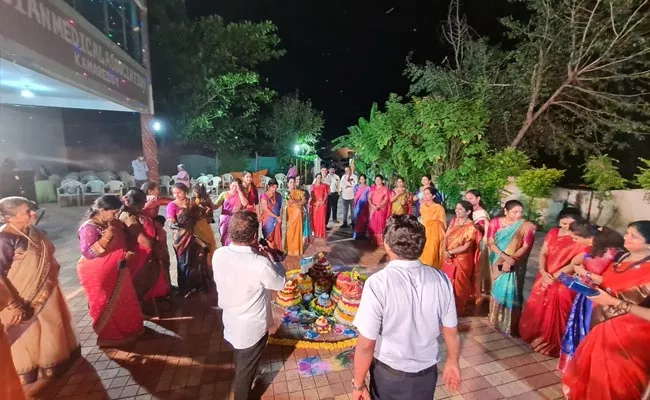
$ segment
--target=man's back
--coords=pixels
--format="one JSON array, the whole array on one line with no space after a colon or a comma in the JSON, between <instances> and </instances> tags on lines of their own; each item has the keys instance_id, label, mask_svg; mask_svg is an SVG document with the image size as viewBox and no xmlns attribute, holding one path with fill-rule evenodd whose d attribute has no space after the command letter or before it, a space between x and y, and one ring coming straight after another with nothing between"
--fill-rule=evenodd
<instances>
[{"instance_id":1,"label":"man's back","mask_svg":"<svg viewBox=\"0 0 650 400\"><path fill-rule=\"evenodd\" d=\"M245 348L251 346L266 333L271 316L269 299L267 295L267 290L281 290L284 285L284 273L276 268L270 260L263 256L255 253L250 246L239 246L231 245L217 249L214 254L212 263L217 290L219 307L223 308L224 337L236 348Z\"/></svg>"},{"instance_id":2,"label":"man's back","mask_svg":"<svg viewBox=\"0 0 650 400\"><path fill-rule=\"evenodd\" d=\"M379 333L376 339L375 358L397 370L408 372L418 372L436 364L439 360L437 339L440 334L440 325L451 327L456 326L457 320L452 287L450 282L442 272L422 264L418 261L394 260L387 267L371 276L366 283L361 304L354 322L361 334L372 339L375 331Z\"/></svg>"}]
</instances>

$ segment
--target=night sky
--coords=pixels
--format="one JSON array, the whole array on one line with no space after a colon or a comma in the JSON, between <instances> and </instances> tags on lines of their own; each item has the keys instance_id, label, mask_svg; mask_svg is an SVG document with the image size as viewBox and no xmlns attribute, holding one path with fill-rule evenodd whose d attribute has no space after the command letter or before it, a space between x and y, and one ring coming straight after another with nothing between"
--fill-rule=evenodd
<instances>
[{"instance_id":1,"label":"night sky","mask_svg":"<svg viewBox=\"0 0 650 400\"><path fill-rule=\"evenodd\" d=\"M269 79L269 85L282 94L298 90L301 98L311 99L315 107L324 112L326 121L325 138L330 139L344 134L348 126L355 124L360 116L367 117L373 102L383 103L391 92L406 94L410 83L403 75L407 56L412 50L415 62L422 63L426 60L440 62L448 52L440 37L440 22L446 18L448 4L447 0L317 0L188 0L188 9L192 16L218 14L231 22L245 20L257 21L271 20L278 26L283 48L288 51L284 57L263 67L262 74ZM495 42L501 41L503 30L498 19L512 12L505 0L465 0L462 7L472 27L481 35L488 36Z\"/></svg>"}]
</instances>

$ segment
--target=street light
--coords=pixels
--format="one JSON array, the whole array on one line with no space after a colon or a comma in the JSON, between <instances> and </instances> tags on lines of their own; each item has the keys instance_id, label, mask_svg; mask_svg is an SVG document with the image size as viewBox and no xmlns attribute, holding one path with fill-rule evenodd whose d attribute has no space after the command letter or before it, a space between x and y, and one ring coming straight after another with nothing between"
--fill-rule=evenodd
<instances>
[{"instance_id":1,"label":"street light","mask_svg":"<svg viewBox=\"0 0 650 400\"><path fill-rule=\"evenodd\" d=\"M154 132L160 132L162 129L162 124L161 122L156 120L152 124L152 128Z\"/></svg>"},{"instance_id":2,"label":"street light","mask_svg":"<svg viewBox=\"0 0 650 400\"><path fill-rule=\"evenodd\" d=\"M300 151L300 145L298 144L297 143L294 147L294 151L298 156L298 154Z\"/></svg>"}]
</instances>

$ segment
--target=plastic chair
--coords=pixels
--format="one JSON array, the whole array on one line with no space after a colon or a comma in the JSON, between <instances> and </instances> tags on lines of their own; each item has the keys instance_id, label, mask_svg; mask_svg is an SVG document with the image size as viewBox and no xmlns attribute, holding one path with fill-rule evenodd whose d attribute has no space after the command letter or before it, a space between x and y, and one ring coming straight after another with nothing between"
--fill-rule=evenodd
<instances>
[{"instance_id":1,"label":"plastic chair","mask_svg":"<svg viewBox=\"0 0 650 400\"><path fill-rule=\"evenodd\" d=\"M275 179L277 180L279 189L280 188L284 188L285 187L287 182L287 178L285 174L281 173L277 173L279 174L275 174Z\"/></svg>"},{"instance_id":2,"label":"plastic chair","mask_svg":"<svg viewBox=\"0 0 650 400\"><path fill-rule=\"evenodd\" d=\"M100 197L106 193L106 184L99 180L91 180L85 184L84 189L82 193L82 200L85 205L85 197Z\"/></svg>"},{"instance_id":3,"label":"plastic chair","mask_svg":"<svg viewBox=\"0 0 650 400\"><path fill-rule=\"evenodd\" d=\"M62 181L61 186L57 190L57 202L60 206L62 197L67 199L72 198L76 199L78 207L81 205L83 188L83 184L76 180L69 179Z\"/></svg>"},{"instance_id":4,"label":"plastic chair","mask_svg":"<svg viewBox=\"0 0 650 400\"><path fill-rule=\"evenodd\" d=\"M219 194L219 186L221 181L221 177L212 177L206 186L207 190L211 193Z\"/></svg>"},{"instance_id":5,"label":"plastic chair","mask_svg":"<svg viewBox=\"0 0 650 400\"><path fill-rule=\"evenodd\" d=\"M229 187L233 180L233 178L232 174L228 173L223 175L222 176L222 184L224 188Z\"/></svg>"},{"instance_id":6,"label":"plastic chair","mask_svg":"<svg viewBox=\"0 0 650 400\"><path fill-rule=\"evenodd\" d=\"M197 178L196 177L196 182L199 183L200 183L207 187L210 181L210 178L207 176L203 175Z\"/></svg>"},{"instance_id":7,"label":"plastic chair","mask_svg":"<svg viewBox=\"0 0 650 400\"><path fill-rule=\"evenodd\" d=\"M124 183L120 181L114 180L112 180L105 183L106 194L110 194L123 195L124 189Z\"/></svg>"},{"instance_id":8,"label":"plastic chair","mask_svg":"<svg viewBox=\"0 0 650 400\"><path fill-rule=\"evenodd\" d=\"M167 194L171 193L172 182L172 178L170 176L166 175L162 175L159 179L159 186L162 190L163 187L165 189Z\"/></svg>"},{"instance_id":9,"label":"plastic chair","mask_svg":"<svg viewBox=\"0 0 650 400\"><path fill-rule=\"evenodd\" d=\"M62 183L62 179L59 175L55 174L53 174L49 176L48 179L53 185L56 188L60 187L61 181Z\"/></svg>"}]
</instances>

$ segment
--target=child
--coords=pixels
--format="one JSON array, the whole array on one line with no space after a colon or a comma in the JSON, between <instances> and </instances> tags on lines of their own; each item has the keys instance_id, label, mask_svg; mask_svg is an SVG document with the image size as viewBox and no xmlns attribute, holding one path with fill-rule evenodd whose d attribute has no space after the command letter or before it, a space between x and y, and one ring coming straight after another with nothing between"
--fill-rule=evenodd
<instances>
[{"instance_id":1,"label":"child","mask_svg":"<svg viewBox=\"0 0 650 400\"><path fill-rule=\"evenodd\" d=\"M166 221L165 217L161 215L157 215L154 219L154 224L156 228L157 238L156 244L154 250L158 259L161 260L164 269L166 273L167 281L171 288L170 267L170 260L168 247L167 242L167 235L164 226Z\"/></svg>"}]
</instances>

